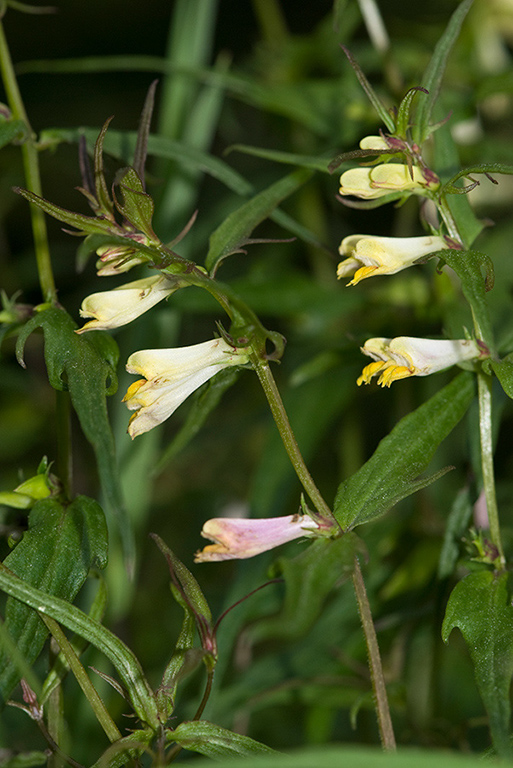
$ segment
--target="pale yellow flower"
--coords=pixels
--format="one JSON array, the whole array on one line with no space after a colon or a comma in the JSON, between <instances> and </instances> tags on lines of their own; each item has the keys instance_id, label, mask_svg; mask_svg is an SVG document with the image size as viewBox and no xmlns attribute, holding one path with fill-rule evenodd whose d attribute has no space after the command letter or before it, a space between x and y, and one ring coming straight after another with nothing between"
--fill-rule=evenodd
<instances>
[{"instance_id":1,"label":"pale yellow flower","mask_svg":"<svg viewBox=\"0 0 513 768\"><path fill-rule=\"evenodd\" d=\"M356 196L365 199L375 199L396 192L409 192L422 194L427 191L437 189L440 183L437 177L432 172L414 165L410 167L404 164L394 163L387 163L369 167L357 167L344 172L340 178L340 194Z\"/></svg>"},{"instance_id":2,"label":"pale yellow flower","mask_svg":"<svg viewBox=\"0 0 513 768\"><path fill-rule=\"evenodd\" d=\"M354 274L353 278L347 285L355 285L362 280L371 276L394 274L412 265L419 259L435 251L448 248L443 238L438 236L427 236L407 238L401 238L361 235L352 235L343 239L339 249L340 255L348 257L337 266L337 277L340 278Z\"/></svg>"},{"instance_id":3,"label":"pale yellow flower","mask_svg":"<svg viewBox=\"0 0 513 768\"><path fill-rule=\"evenodd\" d=\"M128 429L129 434L133 438L151 429L169 417L189 395L225 367L243 365L249 361L250 349L234 347L221 338L217 339L186 347L167 349L149 349L136 352L129 357L126 366L127 372L140 374L146 377L137 381L130 386L124 398L128 408L137 412L131 417Z\"/></svg>"},{"instance_id":4,"label":"pale yellow flower","mask_svg":"<svg viewBox=\"0 0 513 768\"><path fill-rule=\"evenodd\" d=\"M372 378L379 375L378 385L389 387L394 381L411 376L425 376L445 369L461 362L479 359L488 356L488 351L483 344L473 340L437 340L409 337L397 337L392 339L388 338L370 338L361 349L364 354L372 358L374 362L366 366L357 381L358 385L370 383Z\"/></svg>"},{"instance_id":5,"label":"pale yellow flower","mask_svg":"<svg viewBox=\"0 0 513 768\"><path fill-rule=\"evenodd\" d=\"M87 323L76 333L81 333L91 330L102 330L115 328L127 324L170 295L180 287L180 283L174 278L168 278L162 275L156 275L129 283L112 290L95 293L85 298L80 309L80 315L87 318L95 318Z\"/></svg>"}]
</instances>

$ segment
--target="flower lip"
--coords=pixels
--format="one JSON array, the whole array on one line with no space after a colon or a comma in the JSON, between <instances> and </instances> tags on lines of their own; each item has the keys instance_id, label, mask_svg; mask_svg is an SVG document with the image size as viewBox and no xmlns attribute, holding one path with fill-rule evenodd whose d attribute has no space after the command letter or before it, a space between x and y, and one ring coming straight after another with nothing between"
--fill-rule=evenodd
<instances>
[{"instance_id":1,"label":"flower lip","mask_svg":"<svg viewBox=\"0 0 513 768\"><path fill-rule=\"evenodd\" d=\"M444 238L437 236L426 236L406 238L363 235L350 235L342 240L339 250L340 254L347 257L337 266L337 277L340 278L354 274L353 278L347 285L355 285L363 279L372 276L394 274L415 264L415 262L433 252L447 247Z\"/></svg>"},{"instance_id":2,"label":"flower lip","mask_svg":"<svg viewBox=\"0 0 513 768\"><path fill-rule=\"evenodd\" d=\"M357 381L358 385L369 383L374 376L379 376L378 385L389 387L394 381L412 376L425 376L445 369L453 365L483 358L489 356L489 351L481 341L469 340L437 340L408 337L397 337L393 339L385 338L370 338L361 349L363 353L375 361L366 366Z\"/></svg>"},{"instance_id":3,"label":"flower lip","mask_svg":"<svg viewBox=\"0 0 513 768\"><path fill-rule=\"evenodd\" d=\"M399 163L383 163L370 167L357 167L344 172L340 178L340 194L356 196L365 199L375 199L396 192L411 192L423 195L426 191L438 188L440 182L434 173L428 169L414 165L410 166Z\"/></svg>"}]
</instances>

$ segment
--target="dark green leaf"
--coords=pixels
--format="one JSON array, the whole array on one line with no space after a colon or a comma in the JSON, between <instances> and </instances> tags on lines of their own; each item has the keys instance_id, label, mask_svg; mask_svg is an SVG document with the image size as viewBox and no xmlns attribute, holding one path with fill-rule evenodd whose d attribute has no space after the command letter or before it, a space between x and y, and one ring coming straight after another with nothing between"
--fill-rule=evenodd
<instances>
[{"instance_id":1,"label":"dark green leaf","mask_svg":"<svg viewBox=\"0 0 513 768\"><path fill-rule=\"evenodd\" d=\"M176 693L179 681L195 668L200 660L193 650L195 631L195 620L193 612L175 587L174 594L175 598L183 608L185 614L180 633L177 640L174 653L165 670L160 686L156 693L156 697L159 714L164 723L170 717L174 710Z\"/></svg>"},{"instance_id":2,"label":"dark green leaf","mask_svg":"<svg viewBox=\"0 0 513 768\"><path fill-rule=\"evenodd\" d=\"M493 360L491 363L492 368L506 394L511 398L513 398L513 353L500 360Z\"/></svg>"},{"instance_id":3,"label":"dark green leaf","mask_svg":"<svg viewBox=\"0 0 513 768\"><path fill-rule=\"evenodd\" d=\"M183 722L173 731L168 733L168 739L191 751L197 752L213 759L242 756L247 757L254 755L277 754L271 748L246 736L235 733L207 721L193 721L189 722Z\"/></svg>"},{"instance_id":4,"label":"dark green leaf","mask_svg":"<svg viewBox=\"0 0 513 768\"><path fill-rule=\"evenodd\" d=\"M111 662L122 680L134 710L140 719L155 730L159 727L155 698L137 659L129 648L115 635L105 627L72 604L53 595L48 594L34 587L14 574L2 564L0 564L0 589L12 597L39 612L49 616L62 625L83 637L102 652Z\"/></svg>"},{"instance_id":5,"label":"dark green leaf","mask_svg":"<svg viewBox=\"0 0 513 768\"><path fill-rule=\"evenodd\" d=\"M9 756L2 760L1 764L1 768L31 768L34 766L46 765L48 760L48 755L44 752L32 751Z\"/></svg>"},{"instance_id":6,"label":"dark green leaf","mask_svg":"<svg viewBox=\"0 0 513 768\"><path fill-rule=\"evenodd\" d=\"M109 217L113 216L114 210L107 187L104 175L103 158L103 144L109 125L113 118L111 117L104 123L96 140L94 148L94 178L96 197L101 212Z\"/></svg>"},{"instance_id":7,"label":"dark green leaf","mask_svg":"<svg viewBox=\"0 0 513 768\"><path fill-rule=\"evenodd\" d=\"M428 95L418 102L418 108L416 112L415 124L413 134L414 141L421 146L430 133L430 120L434 106L439 94L449 55L454 44L459 34L464 20L474 0L463 0L455 10L442 36L436 46L432 57L424 73L422 80L422 86L428 91Z\"/></svg>"},{"instance_id":8,"label":"dark green leaf","mask_svg":"<svg viewBox=\"0 0 513 768\"><path fill-rule=\"evenodd\" d=\"M468 488L464 488L457 495L452 505L448 518L438 565L438 578L443 579L449 577L453 572L458 559L460 548L461 540L468 528L473 509Z\"/></svg>"},{"instance_id":9,"label":"dark green leaf","mask_svg":"<svg viewBox=\"0 0 513 768\"><path fill-rule=\"evenodd\" d=\"M284 152L240 144L236 144L228 148L224 154L226 155L231 152L235 151L280 163L294 165L300 167L327 173L331 158L327 158L301 155L300 154Z\"/></svg>"},{"instance_id":10,"label":"dark green leaf","mask_svg":"<svg viewBox=\"0 0 513 768\"><path fill-rule=\"evenodd\" d=\"M449 193L460 193L463 191L461 187L456 187L455 184L459 179L468 177L472 174L489 174L493 173L509 175L513 174L513 166L502 163L480 163L460 170L445 182L442 192Z\"/></svg>"},{"instance_id":11,"label":"dark green leaf","mask_svg":"<svg viewBox=\"0 0 513 768\"><path fill-rule=\"evenodd\" d=\"M116 373L110 363L113 355L113 340L99 342L99 335L92 341L85 335L75 334L75 322L64 310L52 307L38 313L26 323L19 334L16 350L18 360L22 361L23 350L27 337L38 328L43 328L45 343L45 358L50 384L57 390L69 390L72 402L85 435L95 451L99 476L107 506L107 511L115 516L123 539L128 568L133 566L133 533L123 504L117 469L114 441L108 416L106 398L108 391L112 391ZM107 352L107 360L98 351L98 347Z\"/></svg>"},{"instance_id":12,"label":"dark green leaf","mask_svg":"<svg viewBox=\"0 0 513 768\"><path fill-rule=\"evenodd\" d=\"M392 116L383 104L375 92L358 63L356 61L351 53L345 46L341 46L349 61L360 83L366 94L381 120L385 125L389 132L393 133L395 129L395 122Z\"/></svg>"},{"instance_id":13,"label":"dark green leaf","mask_svg":"<svg viewBox=\"0 0 513 768\"><path fill-rule=\"evenodd\" d=\"M18 187L14 187L13 190L35 205L42 209L45 212L58 220L74 227L82 234L107 233L113 231L113 223L106 220L76 213L70 211L54 204L25 189Z\"/></svg>"},{"instance_id":14,"label":"dark green leaf","mask_svg":"<svg viewBox=\"0 0 513 768\"><path fill-rule=\"evenodd\" d=\"M354 533L347 533L337 539L317 539L298 556L292 559L281 557L276 564L276 572L284 577L286 590L283 608L279 615L260 620L251 630L251 637L253 642L277 638L288 641L294 640L304 635L311 627L322 611L325 599L342 577L352 574L355 555L362 551L363 544Z\"/></svg>"},{"instance_id":15,"label":"dark green leaf","mask_svg":"<svg viewBox=\"0 0 513 768\"><path fill-rule=\"evenodd\" d=\"M432 255L443 259L457 274L461 281L463 293L470 305L482 339L492 354L495 348L489 311L485 293L493 287L494 277L493 263L487 255L473 250L464 251L453 249L449 249L436 252ZM483 278L482 268L486 272Z\"/></svg>"},{"instance_id":16,"label":"dark green leaf","mask_svg":"<svg viewBox=\"0 0 513 768\"><path fill-rule=\"evenodd\" d=\"M154 80L149 87L141 115L137 134L137 138L132 165L135 171L144 184L145 165L146 161L148 140L155 99L155 92L158 81Z\"/></svg>"},{"instance_id":17,"label":"dark green leaf","mask_svg":"<svg viewBox=\"0 0 513 768\"><path fill-rule=\"evenodd\" d=\"M15 140L22 140L26 134L26 128L25 123L21 120L0 121L0 148L1 148Z\"/></svg>"},{"instance_id":18,"label":"dark green leaf","mask_svg":"<svg viewBox=\"0 0 513 768\"><path fill-rule=\"evenodd\" d=\"M205 263L208 271L215 272L221 261L229 255L241 250L255 227L271 214L283 200L291 195L311 177L312 171L305 169L301 169L288 175L261 192L228 216L218 228L214 231L209 240L209 249Z\"/></svg>"},{"instance_id":19,"label":"dark green leaf","mask_svg":"<svg viewBox=\"0 0 513 768\"><path fill-rule=\"evenodd\" d=\"M409 89L399 105L396 121L396 125L395 132L397 136L405 138L407 137L407 132L413 122L410 115L412 106L413 100L420 90L419 100L420 99L424 98L427 94L426 90L420 87L415 87Z\"/></svg>"},{"instance_id":20,"label":"dark green leaf","mask_svg":"<svg viewBox=\"0 0 513 768\"><path fill-rule=\"evenodd\" d=\"M456 585L449 599L442 628L442 638L446 643L453 628L458 626L464 637L474 664L476 679L488 716L493 743L500 755L511 759L513 752L510 741L510 687L513 674L513 609L508 591L508 575L504 573L499 575L488 571L479 571L469 575Z\"/></svg>"},{"instance_id":21,"label":"dark green leaf","mask_svg":"<svg viewBox=\"0 0 513 768\"><path fill-rule=\"evenodd\" d=\"M22 540L6 558L4 564L14 573L24 578L31 584L48 593L72 601L84 582L91 566L105 567L107 558L107 530L102 510L94 500L80 495L67 508L52 499L44 499L35 504L29 516L29 528ZM47 630L33 610L11 598L6 605L5 626L17 644L18 649L29 663L33 663L39 654L47 635ZM6 700L20 678L19 671L5 650L0 652L0 694L2 701Z\"/></svg>"},{"instance_id":22,"label":"dark green leaf","mask_svg":"<svg viewBox=\"0 0 513 768\"><path fill-rule=\"evenodd\" d=\"M463 417L474 396L474 377L469 373L461 373L429 400L399 422L387 437L383 439L370 459L353 475L341 483L336 495L334 511L336 519L344 530L349 529L382 516L396 503L426 485L432 478L418 480L418 475L426 469L437 447Z\"/></svg>"},{"instance_id":23,"label":"dark green leaf","mask_svg":"<svg viewBox=\"0 0 513 768\"><path fill-rule=\"evenodd\" d=\"M144 233L149 239L156 239L152 226L152 219L154 212L154 203L151 197L144 190L144 185L137 173L133 168L128 168L121 177L119 184L123 198L123 202L116 200L116 205L122 216L138 230Z\"/></svg>"}]
</instances>

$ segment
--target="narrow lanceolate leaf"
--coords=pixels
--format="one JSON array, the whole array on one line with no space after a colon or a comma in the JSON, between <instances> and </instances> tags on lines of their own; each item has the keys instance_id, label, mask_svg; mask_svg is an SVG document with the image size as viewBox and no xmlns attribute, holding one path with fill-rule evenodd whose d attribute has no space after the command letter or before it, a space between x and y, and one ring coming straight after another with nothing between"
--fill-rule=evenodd
<instances>
[{"instance_id":1,"label":"narrow lanceolate leaf","mask_svg":"<svg viewBox=\"0 0 513 768\"><path fill-rule=\"evenodd\" d=\"M447 642L453 628L458 627L465 638L474 666L476 679L489 719L489 725L494 745L501 756L511 759L513 752L510 742L510 689L513 672L513 609L508 591L508 574L504 573L499 575L490 571L479 571L469 575L457 584L450 596L442 629L443 641Z\"/></svg>"},{"instance_id":2,"label":"narrow lanceolate leaf","mask_svg":"<svg viewBox=\"0 0 513 768\"><path fill-rule=\"evenodd\" d=\"M76 324L63 309L52 307L37 313L23 327L18 338L16 350L18 359L23 365L23 352L25 343L29 335L38 328L43 328L45 344L44 350L48 376L51 385L58 390L68 389L84 433L95 452L100 480L106 501L106 510L116 518L124 544L128 565L133 561L133 536L124 506L118 476L114 442L107 411L106 396L116 390L116 370L117 346L112 338L98 331L90 338L75 333Z\"/></svg>"},{"instance_id":3,"label":"narrow lanceolate leaf","mask_svg":"<svg viewBox=\"0 0 513 768\"><path fill-rule=\"evenodd\" d=\"M513 398L513 353L500 360L492 361L491 366L506 394L511 398Z\"/></svg>"},{"instance_id":4,"label":"narrow lanceolate leaf","mask_svg":"<svg viewBox=\"0 0 513 768\"><path fill-rule=\"evenodd\" d=\"M343 576L352 574L355 555L362 551L363 545L360 539L353 533L348 533L337 539L319 539L315 541L296 558L281 558L276 562L276 567L285 580L285 597L282 611L278 615L265 619L260 619L251 630L251 638L253 642L279 638L281 640L291 641L306 634L321 612L326 598Z\"/></svg>"},{"instance_id":5,"label":"narrow lanceolate leaf","mask_svg":"<svg viewBox=\"0 0 513 768\"><path fill-rule=\"evenodd\" d=\"M174 730L167 733L168 742L174 742L189 750L196 752L217 760L225 758L240 757L249 757L253 755L278 754L269 747L248 737L230 731L207 721L191 721L182 723Z\"/></svg>"},{"instance_id":6,"label":"narrow lanceolate leaf","mask_svg":"<svg viewBox=\"0 0 513 768\"><path fill-rule=\"evenodd\" d=\"M241 251L255 227L270 215L282 201L291 195L309 179L313 172L307 169L300 169L286 176L258 194L235 211L214 231L209 240L209 251L206 258L206 266L208 270L214 273L222 260L229 255Z\"/></svg>"},{"instance_id":7,"label":"narrow lanceolate leaf","mask_svg":"<svg viewBox=\"0 0 513 768\"><path fill-rule=\"evenodd\" d=\"M432 111L439 94L441 85L449 55L455 42L458 37L464 20L474 0L463 0L455 10L442 36L436 46L432 57L424 73L421 86L429 92L425 98L419 99L413 132L413 140L420 145L429 136Z\"/></svg>"},{"instance_id":8,"label":"narrow lanceolate leaf","mask_svg":"<svg viewBox=\"0 0 513 768\"><path fill-rule=\"evenodd\" d=\"M489 256L478 251L466 250L447 249L433 253L433 256L438 256L454 270L460 279L464 295L471 307L473 316L481 338L487 346L492 354L495 348L490 316L486 298L486 293L493 288L494 280L494 272L493 263Z\"/></svg>"},{"instance_id":9,"label":"narrow lanceolate leaf","mask_svg":"<svg viewBox=\"0 0 513 768\"><path fill-rule=\"evenodd\" d=\"M0 568L0 589L12 597L36 611L51 617L60 624L83 637L102 652L111 662L126 688L129 699L138 717L152 729L157 730L159 726L155 699L138 661L132 652L119 638L98 622L67 601L41 591L18 577L1 563Z\"/></svg>"},{"instance_id":10,"label":"narrow lanceolate leaf","mask_svg":"<svg viewBox=\"0 0 513 768\"><path fill-rule=\"evenodd\" d=\"M28 190L18 187L14 187L13 191L19 194L32 203L57 220L74 227L82 234L107 234L111 232L113 228L113 222L107 220L75 213L54 204Z\"/></svg>"},{"instance_id":11,"label":"narrow lanceolate leaf","mask_svg":"<svg viewBox=\"0 0 513 768\"><path fill-rule=\"evenodd\" d=\"M66 507L51 499L45 499L37 502L32 509L29 518L29 527L22 540L3 562L12 572L25 577L29 583L53 595L72 601L83 584L92 565L104 567L107 559L107 530L103 511L95 501L81 495ZM28 663L32 664L40 653L48 633L46 628L35 613L31 609L15 600L8 599L5 614L5 627ZM21 678L20 669L6 649L0 648L0 701L4 703Z\"/></svg>"},{"instance_id":12,"label":"narrow lanceolate leaf","mask_svg":"<svg viewBox=\"0 0 513 768\"><path fill-rule=\"evenodd\" d=\"M154 105L156 87L159 80L154 80L149 87L141 115L137 134L137 138L132 165L134 169L144 184L145 165L146 161L148 140Z\"/></svg>"},{"instance_id":13,"label":"narrow lanceolate leaf","mask_svg":"<svg viewBox=\"0 0 513 768\"><path fill-rule=\"evenodd\" d=\"M370 84L361 68L349 50L345 46L341 46L349 61L361 85L372 104L378 115L387 128L392 133L395 129L395 123L393 118L381 101Z\"/></svg>"},{"instance_id":14,"label":"narrow lanceolate leaf","mask_svg":"<svg viewBox=\"0 0 513 768\"><path fill-rule=\"evenodd\" d=\"M122 768L132 762L136 758L147 752L151 754L150 745L154 738L154 732L148 729L144 730L137 730L120 739L110 746L96 762L90 768Z\"/></svg>"},{"instance_id":15,"label":"narrow lanceolate leaf","mask_svg":"<svg viewBox=\"0 0 513 768\"><path fill-rule=\"evenodd\" d=\"M384 515L394 504L428 484L434 478L418 479L419 474L426 469L437 447L463 417L474 396L474 379L471 373L461 373L429 400L399 422L387 437L381 441L373 455L358 471L339 486L335 501L334 514L341 527L346 530Z\"/></svg>"}]
</instances>

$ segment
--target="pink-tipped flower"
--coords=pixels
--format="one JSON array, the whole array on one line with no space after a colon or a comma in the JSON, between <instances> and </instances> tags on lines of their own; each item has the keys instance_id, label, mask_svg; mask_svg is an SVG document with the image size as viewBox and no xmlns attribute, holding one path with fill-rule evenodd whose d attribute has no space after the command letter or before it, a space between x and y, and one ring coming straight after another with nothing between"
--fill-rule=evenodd
<instances>
[{"instance_id":1,"label":"pink-tipped flower","mask_svg":"<svg viewBox=\"0 0 513 768\"><path fill-rule=\"evenodd\" d=\"M298 538L326 535L323 525L317 522L307 514L297 514L282 517L258 519L220 518L209 519L204 525L201 534L204 538L209 539L215 543L207 546L195 554L195 562L210 562L249 558Z\"/></svg>"},{"instance_id":2,"label":"pink-tipped flower","mask_svg":"<svg viewBox=\"0 0 513 768\"><path fill-rule=\"evenodd\" d=\"M106 330L122 326L132 321L170 295L180 287L180 282L174 278L168 278L162 275L156 275L126 284L112 290L95 293L85 298L80 309L80 316L93 319L76 332L81 333L91 330Z\"/></svg>"},{"instance_id":3,"label":"pink-tipped flower","mask_svg":"<svg viewBox=\"0 0 513 768\"><path fill-rule=\"evenodd\" d=\"M167 349L149 349L136 352L129 357L126 368L129 373L142 374L145 378L132 383L124 398L128 408L137 412L130 419L128 431L132 438L148 431L168 418L188 396L225 367L244 365L249 361L250 349L232 346L221 337L206 342L186 347Z\"/></svg>"},{"instance_id":4,"label":"pink-tipped flower","mask_svg":"<svg viewBox=\"0 0 513 768\"><path fill-rule=\"evenodd\" d=\"M378 385L389 387L394 381L412 376L425 376L466 361L482 359L488 356L489 352L483 343L472 340L437 340L409 337L397 337L392 339L388 338L374 338L367 340L361 350L366 355L372 358L374 362L366 366L357 381L358 385L370 383L373 377L379 375Z\"/></svg>"},{"instance_id":5,"label":"pink-tipped flower","mask_svg":"<svg viewBox=\"0 0 513 768\"><path fill-rule=\"evenodd\" d=\"M411 167L405 164L393 163L387 163L369 167L359 167L351 169L343 173L340 178L340 194L354 196L366 199L375 199L396 192L411 192L417 194L422 194L428 191L436 190L440 184L439 180L433 172L415 165Z\"/></svg>"},{"instance_id":6,"label":"pink-tipped flower","mask_svg":"<svg viewBox=\"0 0 513 768\"><path fill-rule=\"evenodd\" d=\"M447 244L443 238L438 236L426 236L407 238L360 235L352 235L343 239L339 249L340 254L347 257L337 266L337 278L341 278L350 275L355 275L348 285L355 285L363 279L373 276L394 274L413 265L416 261L432 252L447 248Z\"/></svg>"}]
</instances>

